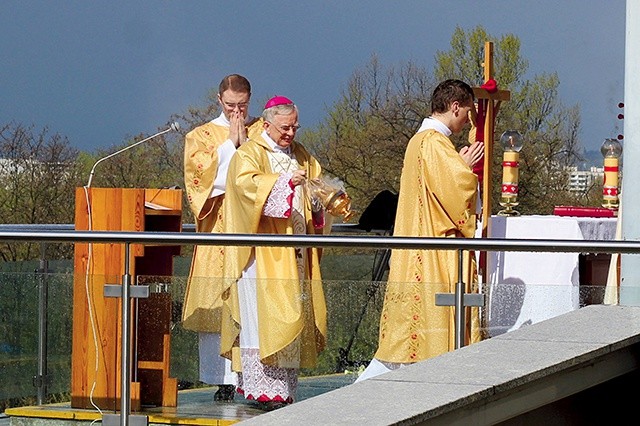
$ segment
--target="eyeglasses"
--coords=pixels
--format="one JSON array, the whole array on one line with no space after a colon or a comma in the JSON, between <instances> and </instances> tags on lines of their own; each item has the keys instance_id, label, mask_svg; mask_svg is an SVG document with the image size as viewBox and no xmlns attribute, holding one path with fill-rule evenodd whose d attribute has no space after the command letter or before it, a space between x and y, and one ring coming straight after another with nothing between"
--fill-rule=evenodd
<instances>
[{"instance_id":1,"label":"eyeglasses","mask_svg":"<svg viewBox=\"0 0 640 426\"><path fill-rule=\"evenodd\" d=\"M275 128L282 133L288 133L289 131L293 131L294 133L301 128L301 126L296 124L297 125L288 125L278 126L271 122L267 122Z\"/></svg>"},{"instance_id":2,"label":"eyeglasses","mask_svg":"<svg viewBox=\"0 0 640 426\"><path fill-rule=\"evenodd\" d=\"M250 102L231 103L223 101L222 102L225 106L226 107L230 109L235 109L236 107L240 109L244 109L248 107L249 103Z\"/></svg>"}]
</instances>

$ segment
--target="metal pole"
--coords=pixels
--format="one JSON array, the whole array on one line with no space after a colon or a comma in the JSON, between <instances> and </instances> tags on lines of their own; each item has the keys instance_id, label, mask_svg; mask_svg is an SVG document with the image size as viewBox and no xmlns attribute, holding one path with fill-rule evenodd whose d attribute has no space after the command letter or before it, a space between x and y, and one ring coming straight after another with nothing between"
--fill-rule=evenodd
<instances>
[{"instance_id":1,"label":"metal pole","mask_svg":"<svg viewBox=\"0 0 640 426\"><path fill-rule=\"evenodd\" d=\"M624 129L623 152L623 170L621 191L622 203L621 219L622 223L622 240L638 240L640 236L640 221L635 220L640 204L640 192L636 188L640 173L635 167L640 160L640 97L637 91L640 80L638 70L640 66L640 2L632 0L626 1L625 54L624 93ZM640 296L636 288L640 278L640 257L622 254L621 260L620 305L640 306Z\"/></svg>"},{"instance_id":2,"label":"metal pole","mask_svg":"<svg viewBox=\"0 0 640 426\"><path fill-rule=\"evenodd\" d=\"M40 249L41 255L39 263L38 276L38 360L37 375L35 378L35 384L37 387L37 404L42 405L45 403L47 394L48 376L47 366L48 362L47 355L48 325L48 316L47 312L48 302L48 284L47 280L48 268L48 262L46 258L46 243L40 243Z\"/></svg>"},{"instance_id":3,"label":"metal pole","mask_svg":"<svg viewBox=\"0 0 640 426\"><path fill-rule=\"evenodd\" d=\"M458 280L456 284L455 297L455 349L458 349L464 346L464 335L465 317L463 300L465 291L463 277L463 251L458 248Z\"/></svg>"},{"instance_id":4,"label":"metal pole","mask_svg":"<svg viewBox=\"0 0 640 426\"><path fill-rule=\"evenodd\" d=\"M130 243L125 243L124 264L124 272L122 286L122 296L121 301L122 305L121 358L121 401L120 426L128 426L130 410L130 382L131 378L130 339L130 298L129 289L131 277L130 273Z\"/></svg>"}]
</instances>

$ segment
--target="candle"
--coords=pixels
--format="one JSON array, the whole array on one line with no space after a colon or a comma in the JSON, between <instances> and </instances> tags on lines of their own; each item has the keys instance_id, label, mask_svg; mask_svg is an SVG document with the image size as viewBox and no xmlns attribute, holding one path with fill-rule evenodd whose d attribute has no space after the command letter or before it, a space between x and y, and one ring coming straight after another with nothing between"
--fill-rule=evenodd
<instances>
[{"instance_id":1,"label":"candle","mask_svg":"<svg viewBox=\"0 0 640 426\"><path fill-rule=\"evenodd\" d=\"M516 131L506 131L501 135L500 142L504 150L502 166L503 168L500 205L506 208L498 212L498 215L509 216L516 216L520 214L512 208L519 204L517 200L518 194L519 164L519 152L522 148L522 136Z\"/></svg>"},{"instance_id":2,"label":"candle","mask_svg":"<svg viewBox=\"0 0 640 426\"><path fill-rule=\"evenodd\" d=\"M604 159L603 199L602 206L611 209L617 209L619 206L619 201L618 196L619 190L618 186L619 182L619 159L622 153L622 145L615 139L605 139L601 149Z\"/></svg>"},{"instance_id":3,"label":"candle","mask_svg":"<svg viewBox=\"0 0 640 426\"><path fill-rule=\"evenodd\" d=\"M518 182L519 153L511 151L505 151L503 155L503 175L502 180L503 184L514 184L517 188Z\"/></svg>"},{"instance_id":4,"label":"candle","mask_svg":"<svg viewBox=\"0 0 640 426\"><path fill-rule=\"evenodd\" d=\"M606 187L618 187L618 165L619 161L618 158L612 157L608 157L604 159L604 180L603 185Z\"/></svg>"}]
</instances>

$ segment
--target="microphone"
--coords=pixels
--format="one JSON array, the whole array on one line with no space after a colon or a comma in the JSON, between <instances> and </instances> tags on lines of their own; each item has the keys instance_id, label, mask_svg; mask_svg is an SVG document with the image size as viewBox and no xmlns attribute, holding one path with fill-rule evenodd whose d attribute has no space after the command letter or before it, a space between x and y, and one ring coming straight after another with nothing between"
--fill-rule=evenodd
<instances>
[{"instance_id":1,"label":"microphone","mask_svg":"<svg viewBox=\"0 0 640 426\"><path fill-rule=\"evenodd\" d=\"M89 188L91 184L95 171L96 166L103 161L115 156L138 145L170 131L178 131L180 127L178 122L172 122L168 128L162 131L157 133L117 151L113 153L98 160L93 166L90 172L89 179L86 187Z\"/></svg>"}]
</instances>

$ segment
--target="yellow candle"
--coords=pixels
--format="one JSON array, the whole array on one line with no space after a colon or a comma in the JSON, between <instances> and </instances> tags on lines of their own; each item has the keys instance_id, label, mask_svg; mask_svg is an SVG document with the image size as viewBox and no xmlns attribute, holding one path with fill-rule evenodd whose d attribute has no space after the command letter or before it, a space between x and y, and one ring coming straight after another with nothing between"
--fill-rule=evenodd
<instances>
[{"instance_id":1,"label":"yellow candle","mask_svg":"<svg viewBox=\"0 0 640 426\"><path fill-rule=\"evenodd\" d=\"M618 169L619 159L615 157L604 157L604 181L603 186L608 187L618 187Z\"/></svg>"},{"instance_id":2,"label":"yellow candle","mask_svg":"<svg viewBox=\"0 0 640 426\"><path fill-rule=\"evenodd\" d=\"M502 183L512 183L517 185L518 181L518 170L519 153L511 151L505 151L503 154L503 172Z\"/></svg>"}]
</instances>

